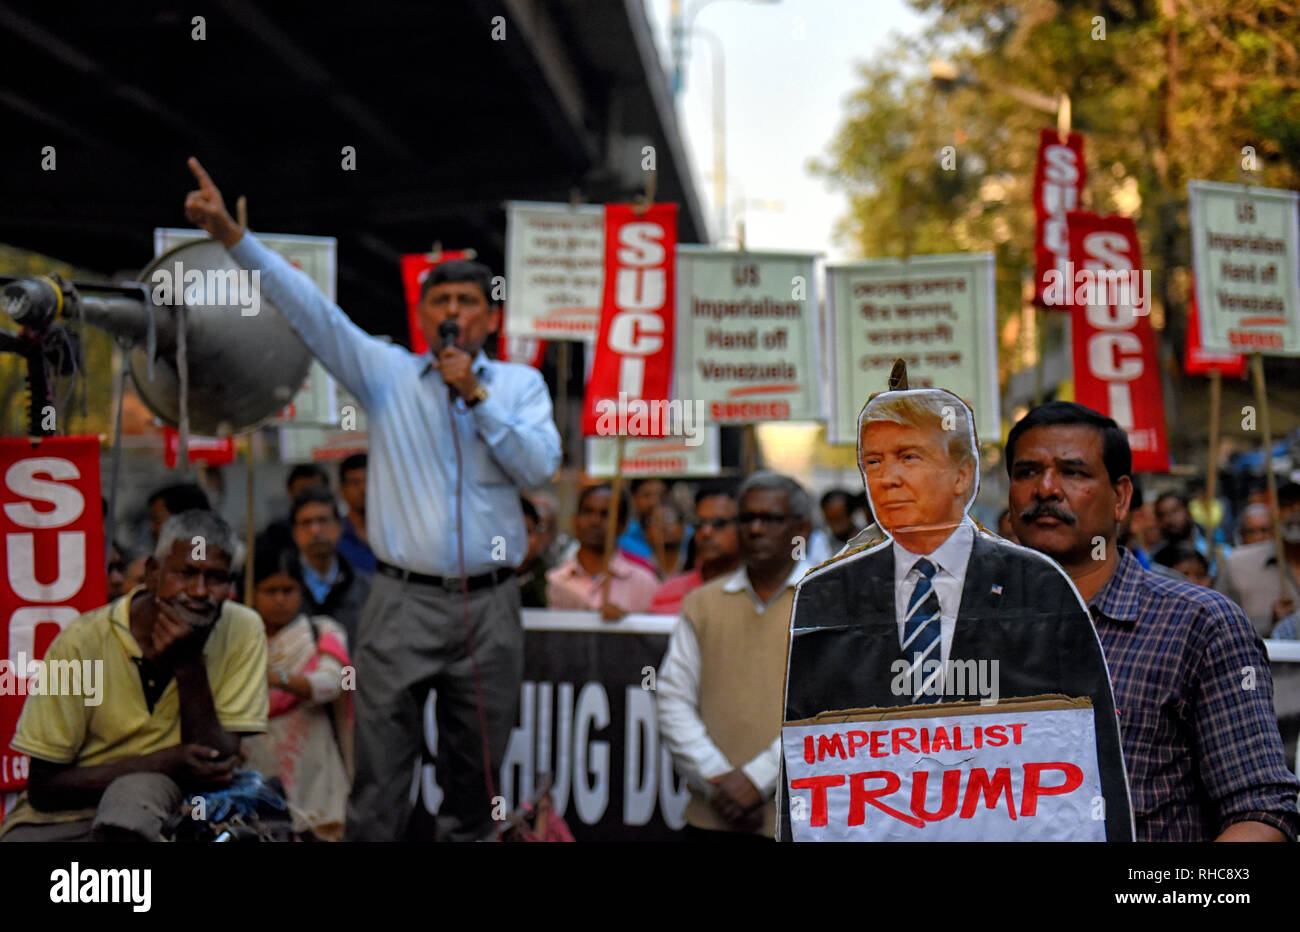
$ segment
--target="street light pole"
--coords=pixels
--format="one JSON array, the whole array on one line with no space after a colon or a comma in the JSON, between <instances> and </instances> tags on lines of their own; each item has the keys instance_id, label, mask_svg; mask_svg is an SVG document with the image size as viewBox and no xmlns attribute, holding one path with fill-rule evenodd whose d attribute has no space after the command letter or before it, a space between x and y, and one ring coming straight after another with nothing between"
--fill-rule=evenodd
<instances>
[{"instance_id":1,"label":"street light pole","mask_svg":"<svg viewBox=\"0 0 1300 932\"><path fill-rule=\"evenodd\" d=\"M689 36L692 31L695 18L704 7L718 0L696 0L683 17L682 0L671 0L670 11L670 43L672 59L672 69L670 88L673 99L677 98L684 87L685 61ZM779 3L781 0L746 0L750 3Z\"/></svg>"},{"instance_id":2,"label":"street light pole","mask_svg":"<svg viewBox=\"0 0 1300 932\"><path fill-rule=\"evenodd\" d=\"M712 147L713 163L713 195L718 227L718 239L722 239L727 234L727 212L726 193L727 185L725 107L725 56L720 38L708 30L697 28L691 33L711 43L713 143Z\"/></svg>"}]
</instances>

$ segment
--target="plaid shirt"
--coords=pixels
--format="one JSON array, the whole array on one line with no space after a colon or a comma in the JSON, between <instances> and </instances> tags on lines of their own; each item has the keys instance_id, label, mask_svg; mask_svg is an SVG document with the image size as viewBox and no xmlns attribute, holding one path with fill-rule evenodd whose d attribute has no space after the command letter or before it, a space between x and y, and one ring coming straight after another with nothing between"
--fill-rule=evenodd
<instances>
[{"instance_id":1,"label":"plaid shirt","mask_svg":"<svg viewBox=\"0 0 1300 932\"><path fill-rule=\"evenodd\" d=\"M1121 559L1112 577L1089 602L1111 674L1139 841L1209 841L1235 822L1256 821L1275 827L1294 841L1297 831L1297 778L1286 767L1275 713L1270 669L1261 640L1239 607L1217 592L1147 572L1127 549L1120 548Z\"/></svg>"}]
</instances>

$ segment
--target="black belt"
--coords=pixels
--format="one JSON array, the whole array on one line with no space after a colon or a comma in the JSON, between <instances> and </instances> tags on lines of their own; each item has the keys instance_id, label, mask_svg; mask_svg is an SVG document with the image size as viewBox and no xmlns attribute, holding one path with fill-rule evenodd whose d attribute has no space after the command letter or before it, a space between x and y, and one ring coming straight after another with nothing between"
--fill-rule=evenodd
<instances>
[{"instance_id":1,"label":"black belt","mask_svg":"<svg viewBox=\"0 0 1300 932\"><path fill-rule=\"evenodd\" d=\"M401 569L385 562L377 560L377 569L379 573L405 582L411 582L441 588L449 592L458 592L464 589L470 591L501 584L513 576L513 569L506 567L488 573L469 577L429 575Z\"/></svg>"}]
</instances>

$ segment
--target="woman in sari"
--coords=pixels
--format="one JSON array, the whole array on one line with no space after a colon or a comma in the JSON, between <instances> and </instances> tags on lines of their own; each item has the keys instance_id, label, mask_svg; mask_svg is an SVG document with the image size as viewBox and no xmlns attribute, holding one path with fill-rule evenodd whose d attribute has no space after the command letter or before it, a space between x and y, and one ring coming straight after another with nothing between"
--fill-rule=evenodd
<instances>
[{"instance_id":1,"label":"woman in sari","mask_svg":"<svg viewBox=\"0 0 1300 932\"><path fill-rule=\"evenodd\" d=\"M255 553L253 605L264 621L268 642L269 719L267 733L244 740L248 766L268 778L278 775L284 786L296 832L322 840L341 840L350 782L350 705L344 688L345 674L350 674L346 634L340 625L327 616L310 617L301 611L302 585L297 553L290 549L266 548Z\"/></svg>"}]
</instances>

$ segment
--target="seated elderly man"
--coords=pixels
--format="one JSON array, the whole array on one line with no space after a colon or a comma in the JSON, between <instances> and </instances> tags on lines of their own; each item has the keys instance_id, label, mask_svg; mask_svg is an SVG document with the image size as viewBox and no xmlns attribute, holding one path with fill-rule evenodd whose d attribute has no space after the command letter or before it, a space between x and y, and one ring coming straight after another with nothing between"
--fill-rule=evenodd
<instances>
[{"instance_id":1,"label":"seated elderly man","mask_svg":"<svg viewBox=\"0 0 1300 932\"><path fill-rule=\"evenodd\" d=\"M189 794L227 786L241 760L241 736L267 730L267 645L262 622L254 611L227 600L236 538L227 523L210 511L192 510L170 517L162 527L156 550L147 561L145 583L110 604L80 616L63 629L43 657L48 669L61 660L97 670L98 689L91 695L29 695L11 746L31 757L28 788L2 826L3 841L161 840L162 827Z\"/></svg>"}]
</instances>

